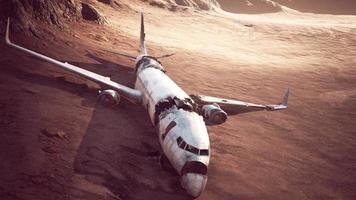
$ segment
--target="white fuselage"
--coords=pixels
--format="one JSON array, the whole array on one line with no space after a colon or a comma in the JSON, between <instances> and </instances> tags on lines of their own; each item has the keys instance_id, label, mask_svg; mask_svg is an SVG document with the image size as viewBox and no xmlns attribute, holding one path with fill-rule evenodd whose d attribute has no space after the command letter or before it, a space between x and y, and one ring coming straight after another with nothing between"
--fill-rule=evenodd
<instances>
[{"instance_id":1,"label":"white fuselage","mask_svg":"<svg viewBox=\"0 0 356 200\"><path fill-rule=\"evenodd\" d=\"M177 104L170 104L158 112L157 105L162 105L159 103L168 99L172 102L173 97L177 101L190 99L189 95L185 92L163 72L163 67L155 59L148 57L143 57L140 63L138 61L137 72L137 76L135 86L137 90L141 91L143 95L142 104L148 111L152 124L157 128L159 141L164 153L172 165L181 176L181 181L182 185L191 196L199 196L204 189L207 179L206 174L210 156L210 147L208 133L202 116L192 110L184 109Z\"/></svg>"}]
</instances>

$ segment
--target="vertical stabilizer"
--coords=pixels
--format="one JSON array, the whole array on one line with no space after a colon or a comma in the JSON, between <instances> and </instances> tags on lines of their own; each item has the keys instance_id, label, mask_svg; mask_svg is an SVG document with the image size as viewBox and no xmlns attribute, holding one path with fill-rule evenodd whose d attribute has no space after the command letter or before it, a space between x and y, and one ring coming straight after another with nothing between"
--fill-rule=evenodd
<instances>
[{"instance_id":1,"label":"vertical stabilizer","mask_svg":"<svg viewBox=\"0 0 356 200\"><path fill-rule=\"evenodd\" d=\"M140 39L140 55L147 55L147 52L145 44L145 36L144 21L144 17L142 12L141 15L141 24Z\"/></svg>"}]
</instances>

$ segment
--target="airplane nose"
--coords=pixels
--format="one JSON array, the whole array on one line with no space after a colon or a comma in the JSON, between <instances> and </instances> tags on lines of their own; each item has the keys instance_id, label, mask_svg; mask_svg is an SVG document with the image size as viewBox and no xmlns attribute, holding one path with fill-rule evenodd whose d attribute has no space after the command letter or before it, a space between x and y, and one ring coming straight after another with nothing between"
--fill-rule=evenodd
<instances>
[{"instance_id":1,"label":"airplane nose","mask_svg":"<svg viewBox=\"0 0 356 200\"><path fill-rule=\"evenodd\" d=\"M204 163L197 161L189 161L187 162L186 162L181 171L181 183L182 187L186 190L188 194L194 197L198 197L203 191L205 188L207 181L207 167Z\"/></svg>"},{"instance_id":2,"label":"airplane nose","mask_svg":"<svg viewBox=\"0 0 356 200\"><path fill-rule=\"evenodd\" d=\"M182 187L186 190L188 194L195 198L199 196L203 191L205 188L207 181L207 176L202 174L192 173L186 173L188 174L184 174L181 178L181 183Z\"/></svg>"}]
</instances>

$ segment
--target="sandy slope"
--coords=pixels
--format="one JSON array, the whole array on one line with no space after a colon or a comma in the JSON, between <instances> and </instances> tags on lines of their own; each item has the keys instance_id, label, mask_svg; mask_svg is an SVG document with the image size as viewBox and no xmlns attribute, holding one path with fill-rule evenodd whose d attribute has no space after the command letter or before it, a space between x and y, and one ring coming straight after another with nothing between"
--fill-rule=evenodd
<instances>
[{"instance_id":1,"label":"sandy slope","mask_svg":"<svg viewBox=\"0 0 356 200\"><path fill-rule=\"evenodd\" d=\"M355 15L356 13L356 5L353 0L340 0L336 1L332 0L311 0L313 1L307 0L275 0L275 1L291 8L299 10L304 12L319 13L327 14L348 15Z\"/></svg>"},{"instance_id":2,"label":"sandy slope","mask_svg":"<svg viewBox=\"0 0 356 200\"><path fill-rule=\"evenodd\" d=\"M269 13L278 11L280 6L275 4L276 3L302 12L315 13L325 14L348 15L356 15L356 5L353 0L340 0L336 1L332 0L233 0L218 0L218 2L224 10L231 12L240 13Z\"/></svg>"},{"instance_id":3,"label":"sandy slope","mask_svg":"<svg viewBox=\"0 0 356 200\"><path fill-rule=\"evenodd\" d=\"M221 12L213 13L188 11L174 12L145 6L148 46L154 55L176 52L174 57L163 60L169 75L188 92L227 97L264 103L277 103L285 88L291 87L290 108L286 111L271 113L263 112L232 116L224 125L209 127L212 150L208 187L199 199L354 199L356 182L355 131L356 108L355 31L356 17L342 16L303 14L292 12L258 15L232 15ZM1 139L0 144L0 199L189 199L179 186L178 177L160 169L156 156L159 149L154 130L150 124L147 115L142 109L124 101L120 107L112 110L95 105L97 85L7 48L1 41L0 76ZM134 53L137 45L139 11L142 7L141 1L131 1L130 7L116 10L98 2L97 6L107 17L110 24L103 27L92 23L73 23L69 32L46 31L46 40L24 38L17 34L13 35L15 41L54 57L109 76L121 83L130 85L133 81L133 63L125 58L103 50L112 49L119 52ZM52 132L61 131L66 132L67 138L49 137L41 133L41 129L48 129Z\"/></svg>"}]
</instances>

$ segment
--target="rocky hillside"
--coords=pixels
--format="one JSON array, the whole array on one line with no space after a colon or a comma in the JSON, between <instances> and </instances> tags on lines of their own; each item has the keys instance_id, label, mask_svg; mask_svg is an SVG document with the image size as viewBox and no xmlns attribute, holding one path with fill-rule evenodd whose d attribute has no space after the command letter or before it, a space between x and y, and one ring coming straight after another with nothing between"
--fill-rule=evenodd
<instances>
[{"instance_id":1,"label":"rocky hillside","mask_svg":"<svg viewBox=\"0 0 356 200\"><path fill-rule=\"evenodd\" d=\"M206 11L213 10L220 7L218 1L214 0L142 0L145 2L149 2L150 5L155 6L162 8L166 8L172 11L180 10L184 10L190 8L196 9L199 10L204 10Z\"/></svg>"},{"instance_id":2,"label":"rocky hillside","mask_svg":"<svg viewBox=\"0 0 356 200\"><path fill-rule=\"evenodd\" d=\"M37 33L36 26L33 20L40 20L48 24L53 25L60 28L64 28L64 20L75 20L80 18L80 5L73 0L40 1L42 0L14 0L12 1L3 1L1 4L2 14L1 18L3 19L11 16L13 23L13 28L18 29L29 30L34 33Z\"/></svg>"},{"instance_id":3,"label":"rocky hillside","mask_svg":"<svg viewBox=\"0 0 356 200\"><path fill-rule=\"evenodd\" d=\"M207 11L219 9L221 8L226 11L236 13L245 13L252 14L263 13L278 12L282 10L281 6L277 3L273 1L269 0L233 0L235 1L229 0L142 0L145 2L149 2L150 5L157 6L163 8L167 8L170 10L174 11L179 9L183 9L194 8L194 9Z\"/></svg>"},{"instance_id":4,"label":"rocky hillside","mask_svg":"<svg viewBox=\"0 0 356 200\"><path fill-rule=\"evenodd\" d=\"M105 17L96 9L90 1L64 0L47 1L39 0L14 0L10 1L4 1L0 2L0 21L4 22L9 17L11 18L12 30L19 31L35 35L39 35L40 31L36 22L41 21L41 24L49 25L59 29L64 29L66 26L66 22L71 21L77 21L82 19L86 20L95 21L100 24L106 23ZM114 1L107 0L109 1L100 0L99 2L114 5Z\"/></svg>"}]
</instances>

